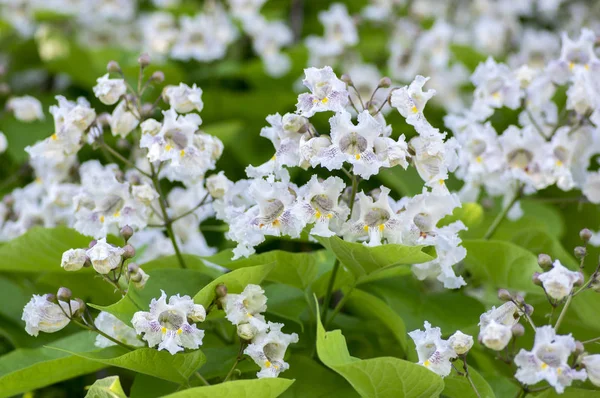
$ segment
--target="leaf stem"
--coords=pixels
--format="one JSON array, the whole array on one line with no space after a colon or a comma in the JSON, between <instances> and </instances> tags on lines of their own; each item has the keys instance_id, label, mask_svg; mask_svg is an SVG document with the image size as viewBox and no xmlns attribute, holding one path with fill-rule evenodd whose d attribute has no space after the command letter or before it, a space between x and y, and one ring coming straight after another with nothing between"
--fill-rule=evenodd
<instances>
[{"instance_id":1,"label":"leaf stem","mask_svg":"<svg viewBox=\"0 0 600 398\"><path fill-rule=\"evenodd\" d=\"M329 319L324 319L325 324L324 325L325 329L327 329L327 326L332 322L335 317L340 311L346 303L348 299L353 291L356 285L352 285L348 291L339 302L334 309L334 310L330 316Z\"/></svg>"},{"instance_id":2,"label":"leaf stem","mask_svg":"<svg viewBox=\"0 0 600 398\"><path fill-rule=\"evenodd\" d=\"M554 327L554 330L557 331L569 307L571 302L574 295L570 293L565 304L559 315L559 316Z\"/></svg>"},{"instance_id":3,"label":"leaf stem","mask_svg":"<svg viewBox=\"0 0 600 398\"><path fill-rule=\"evenodd\" d=\"M470 376L466 359L466 354L462 354L461 358L463 362L464 375L469 382L475 393L478 398L482 398L476 387L471 377Z\"/></svg>"},{"instance_id":4,"label":"leaf stem","mask_svg":"<svg viewBox=\"0 0 600 398\"><path fill-rule=\"evenodd\" d=\"M518 187L513 198L511 200L502 210L493 221L491 225L485 234L483 238L485 240L489 240L494 234L510 210L520 197L521 195L521 187Z\"/></svg>"},{"instance_id":5,"label":"leaf stem","mask_svg":"<svg viewBox=\"0 0 600 398\"><path fill-rule=\"evenodd\" d=\"M149 178L152 178L152 176L146 172L142 170L136 166L126 158L116 151L103 141L102 140L101 147L103 148L109 152L112 155L128 166L133 168L139 172L143 175Z\"/></svg>"},{"instance_id":6,"label":"leaf stem","mask_svg":"<svg viewBox=\"0 0 600 398\"><path fill-rule=\"evenodd\" d=\"M582 344L586 344L595 342L600 341L600 337L598 337L588 340L582 342Z\"/></svg>"},{"instance_id":7,"label":"leaf stem","mask_svg":"<svg viewBox=\"0 0 600 398\"><path fill-rule=\"evenodd\" d=\"M236 359L232 367L228 373L223 381L223 383L224 383L229 380L240 361L242 360L243 354L244 349L246 344L244 342L240 342L240 348L237 355Z\"/></svg>"},{"instance_id":8,"label":"leaf stem","mask_svg":"<svg viewBox=\"0 0 600 398\"><path fill-rule=\"evenodd\" d=\"M206 386L210 386L210 383L197 371L193 374Z\"/></svg>"},{"instance_id":9,"label":"leaf stem","mask_svg":"<svg viewBox=\"0 0 600 398\"><path fill-rule=\"evenodd\" d=\"M325 320L327 315L335 281L338 272L340 267L340 261L336 258L329 281L325 297L323 303L323 308L321 317Z\"/></svg>"},{"instance_id":10,"label":"leaf stem","mask_svg":"<svg viewBox=\"0 0 600 398\"><path fill-rule=\"evenodd\" d=\"M109 340L122 347L130 351L134 351L136 349L118 340L98 329L97 327L93 326L86 325L76 320L72 319L71 320L72 322L85 329L95 332Z\"/></svg>"}]
</instances>

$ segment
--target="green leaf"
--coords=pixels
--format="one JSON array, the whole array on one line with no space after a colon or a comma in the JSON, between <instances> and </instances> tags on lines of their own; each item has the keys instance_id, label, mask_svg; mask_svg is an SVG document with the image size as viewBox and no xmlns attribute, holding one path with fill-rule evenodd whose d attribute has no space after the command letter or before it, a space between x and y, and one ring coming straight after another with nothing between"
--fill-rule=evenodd
<instances>
[{"instance_id":1,"label":"green leaf","mask_svg":"<svg viewBox=\"0 0 600 398\"><path fill-rule=\"evenodd\" d=\"M85 397L88 398L128 398L123 390L118 376L110 376L105 378L97 380L90 386L87 393Z\"/></svg>"},{"instance_id":2,"label":"green leaf","mask_svg":"<svg viewBox=\"0 0 600 398\"><path fill-rule=\"evenodd\" d=\"M221 283L225 285L229 293L239 293L249 284L260 284L274 267L274 263L242 268L238 269L225 274L214 280L199 291L193 298L196 303L201 304L205 307L209 306L216 296L215 291L215 287Z\"/></svg>"},{"instance_id":3,"label":"green leaf","mask_svg":"<svg viewBox=\"0 0 600 398\"><path fill-rule=\"evenodd\" d=\"M200 288L210 283L212 278L201 271L189 269L180 269L166 268L148 271L149 278L145 286L141 289L137 288L131 283L128 289L127 295L119 300L118 302L108 306L101 306L89 303L90 306L99 310L109 312L127 324L129 324L136 311L147 311L152 298L158 298L161 294L161 290L165 291L168 297L176 294L192 296Z\"/></svg>"},{"instance_id":4,"label":"green leaf","mask_svg":"<svg viewBox=\"0 0 600 398\"><path fill-rule=\"evenodd\" d=\"M286 376L294 379L297 381L281 396L286 398L323 397L336 397L354 398L359 396L349 383L341 376L320 364L307 356L301 355L292 355L289 360L290 368L286 372Z\"/></svg>"},{"instance_id":5,"label":"green leaf","mask_svg":"<svg viewBox=\"0 0 600 398\"><path fill-rule=\"evenodd\" d=\"M177 391L179 387L178 383L174 383L143 374L139 373L136 374L130 390L130 398L158 398Z\"/></svg>"},{"instance_id":6,"label":"green leaf","mask_svg":"<svg viewBox=\"0 0 600 398\"><path fill-rule=\"evenodd\" d=\"M186 254L182 254L186 265L190 269L200 271L214 279L221 275L220 271L205 265L202 257ZM146 272L154 269L175 268L179 269L181 267L177 255L173 255L171 256L161 257L157 259L141 264L140 265Z\"/></svg>"},{"instance_id":7,"label":"green leaf","mask_svg":"<svg viewBox=\"0 0 600 398\"><path fill-rule=\"evenodd\" d=\"M565 389L564 393L560 394L556 393L554 389L551 388L537 395L536 394L536 398L598 398L599 390L589 390L577 388L572 388L570 387Z\"/></svg>"},{"instance_id":8,"label":"green leaf","mask_svg":"<svg viewBox=\"0 0 600 398\"><path fill-rule=\"evenodd\" d=\"M359 283L378 279L377 273L387 271L394 266L407 265L421 263L433 260L435 257L426 252L432 249L421 246L406 246L395 244L389 244L373 247L366 246L361 243L349 242L343 240L336 236L328 238L317 237L318 241L334 253L337 258L355 277Z\"/></svg>"},{"instance_id":9,"label":"green leaf","mask_svg":"<svg viewBox=\"0 0 600 398\"><path fill-rule=\"evenodd\" d=\"M564 266L573 270L579 270L579 264L571 254L565 250L561 243L556 237L549 235L546 231L534 228L519 230L515 232L511 240L511 242L530 251L535 255L542 253L548 254L554 259L559 259Z\"/></svg>"},{"instance_id":10,"label":"green leaf","mask_svg":"<svg viewBox=\"0 0 600 398\"><path fill-rule=\"evenodd\" d=\"M444 385L441 377L422 366L393 357L383 357L363 360L350 356L345 339L340 330L336 330L329 332L325 331L318 315L317 324L317 351L319 359L327 366L345 378L361 396L370 397L435 397L442 391Z\"/></svg>"},{"instance_id":11,"label":"green leaf","mask_svg":"<svg viewBox=\"0 0 600 398\"><path fill-rule=\"evenodd\" d=\"M114 366L134 371L177 383L187 383L188 378L206 361L205 355L199 350L195 350L185 353L179 353L172 355L168 352L163 350L159 351L154 348L141 348L134 351L129 351L121 346L111 346L95 352L75 352L67 349L55 348L74 355L110 366Z\"/></svg>"},{"instance_id":12,"label":"green leaf","mask_svg":"<svg viewBox=\"0 0 600 398\"><path fill-rule=\"evenodd\" d=\"M445 396L449 398L477 398L478 396L465 376L461 376L454 372L453 372L448 377L444 378L445 387L442 393ZM480 398L495 398L495 395L492 389L485 379L473 368L469 366L469 374L479 394Z\"/></svg>"},{"instance_id":13,"label":"green leaf","mask_svg":"<svg viewBox=\"0 0 600 398\"><path fill-rule=\"evenodd\" d=\"M366 320L375 319L380 321L387 326L390 331L396 339L405 353L407 349L406 330L403 319L382 300L364 291L355 288L350 294L346 307L353 313Z\"/></svg>"},{"instance_id":14,"label":"green leaf","mask_svg":"<svg viewBox=\"0 0 600 398\"><path fill-rule=\"evenodd\" d=\"M317 278L318 270L317 260L321 255L321 251L315 252L309 252L295 253L277 250L251 256L247 258L234 261L229 260L231 256L224 256L220 254L205 259L222 266L233 270L261 264L275 263L275 266L266 279L270 281L282 283L302 289L306 288Z\"/></svg>"},{"instance_id":15,"label":"green leaf","mask_svg":"<svg viewBox=\"0 0 600 398\"><path fill-rule=\"evenodd\" d=\"M78 376L94 372L107 366L62 351L46 347L33 349L17 349L1 357L0 358L0 397L9 397L24 392L39 388ZM59 340L53 343L54 347L68 347L75 350L90 350L95 349L93 343L96 335L86 332L81 332Z\"/></svg>"},{"instance_id":16,"label":"green leaf","mask_svg":"<svg viewBox=\"0 0 600 398\"><path fill-rule=\"evenodd\" d=\"M307 304L304 292L299 289L282 284L270 284L264 288L265 294L268 298L268 303L267 312L271 314L275 315L296 323L304 330L304 326L301 320L301 316L307 309Z\"/></svg>"},{"instance_id":17,"label":"green leaf","mask_svg":"<svg viewBox=\"0 0 600 398\"><path fill-rule=\"evenodd\" d=\"M47 271L56 272L66 272L60 266L62 255L67 249L82 247L87 247L91 239L71 229L65 227L47 228L34 227L25 234L10 241L0 246L0 257L2 260L0 263L0 271L21 272L35 273Z\"/></svg>"},{"instance_id":18,"label":"green leaf","mask_svg":"<svg viewBox=\"0 0 600 398\"><path fill-rule=\"evenodd\" d=\"M529 251L509 242L492 240L467 240L462 243L468 252L464 263L474 279L484 284L490 289L508 288L512 290L535 294L542 293L540 288L533 284L531 279L534 272L542 272L537 262L537 257Z\"/></svg>"},{"instance_id":19,"label":"green leaf","mask_svg":"<svg viewBox=\"0 0 600 398\"><path fill-rule=\"evenodd\" d=\"M253 398L257 397L264 398L274 398L279 396L291 386L294 380L279 378L262 378L264 379L244 380L231 381L224 383L203 387L193 388L167 395L165 398L227 398L231 397L240 398Z\"/></svg>"},{"instance_id":20,"label":"green leaf","mask_svg":"<svg viewBox=\"0 0 600 398\"><path fill-rule=\"evenodd\" d=\"M452 214L442 219L440 225L447 225L453 222L457 221L461 221L469 228L478 227L483 221L484 215L483 208L477 203L463 203L460 207L456 208Z\"/></svg>"}]
</instances>

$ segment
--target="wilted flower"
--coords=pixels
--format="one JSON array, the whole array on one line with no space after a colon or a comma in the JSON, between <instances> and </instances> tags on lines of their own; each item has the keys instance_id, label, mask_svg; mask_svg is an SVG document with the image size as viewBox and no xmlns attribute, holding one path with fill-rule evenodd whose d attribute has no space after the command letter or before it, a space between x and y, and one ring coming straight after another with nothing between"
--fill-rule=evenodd
<instances>
[{"instance_id":1,"label":"wilted flower","mask_svg":"<svg viewBox=\"0 0 600 398\"><path fill-rule=\"evenodd\" d=\"M32 299L25 306L23 312L22 319L26 324L25 329L27 333L33 336L37 336L40 331L47 333L51 333L59 331L68 325L70 321L69 317L79 309L81 305L76 301L71 299L70 303L58 300L58 304L48 301L47 296L43 295L33 295Z\"/></svg>"},{"instance_id":2,"label":"wilted flower","mask_svg":"<svg viewBox=\"0 0 600 398\"><path fill-rule=\"evenodd\" d=\"M69 249L63 253L61 261L61 267L68 271L76 271L81 269L84 265L87 259L86 249Z\"/></svg>"}]
</instances>

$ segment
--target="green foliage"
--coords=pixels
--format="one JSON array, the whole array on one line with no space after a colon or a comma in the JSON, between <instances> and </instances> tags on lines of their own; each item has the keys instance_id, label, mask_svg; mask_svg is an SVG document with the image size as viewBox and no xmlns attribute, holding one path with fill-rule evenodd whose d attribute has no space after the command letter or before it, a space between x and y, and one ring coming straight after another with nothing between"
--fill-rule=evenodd
<instances>
[{"instance_id":1,"label":"green foliage","mask_svg":"<svg viewBox=\"0 0 600 398\"><path fill-rule=\"evenodd\" d=\"M118 376L110 376L96 381L89 388L85 398L128 398L123 390Z\"/></svg>"},{"instance_id":2,"label":"green foliage","mask_svg":"<svg viewBox=\"0 0 600 398\"><path fill-rule=\"evenodd\" d=\"M425 368L414 363L391 357L383 357L363 360L350 356L345 339L340 330L326 332L318 318L317 323L317 353L321 361L327 366L345 378L361 396L394 397L414 397L435 396L443 390L443 381L439 376Z\"/></svg>"},{"instance_id":3,"label":"green foliage","mask_svg":"<svg viewBox=\"0 0 600 398\"><path fill-rule=\"evenodd\" d=\"M232 381L216 385L188 389L166 396L166 398L225 398L229 397L250 398L258 397L265 398L274 398L279 396L291 386L294 381L281 378L264 378L266 379L242 380Z\"/></svg>"},{"instance_id":4,"label":"green foliage","mask_svg":"<svg viewBox=\"0 0 600 398\"><path fill-rule=\"evenodd\" d=\"M478 397L473 388L465 376L459 375L453 372L443 380L445 386L442 395L451 398L478 398ZM480 398L495 398L496 396L488 383L477 371L470 367L469 370L469 375L475 386L479 394Z\"/></svg>"}]
</instances>

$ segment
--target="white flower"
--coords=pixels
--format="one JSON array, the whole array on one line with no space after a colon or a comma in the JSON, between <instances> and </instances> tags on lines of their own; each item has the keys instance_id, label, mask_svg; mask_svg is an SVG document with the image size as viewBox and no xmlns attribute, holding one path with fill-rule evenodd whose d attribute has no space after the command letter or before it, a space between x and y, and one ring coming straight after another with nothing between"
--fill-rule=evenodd
<instances>
[{"instance_id":1,"label":"white flower","mask_svg":"<svg viewBox=\"0 0 600 398\"><path fill-rule=\"evenodd\" d=\"M409 147L413 150L414 154L412 160L420 176L427 185L432 186L443 183L448 177L448 172L454 171L458 165L458 156L457 152L459 145L454 137L444 141L445 135L437 132L426 135L419 135L412 138L409 143Z\"/></svg>"},{"instance_id":2,"label":"white flower","mask_svg":"<svg viewBox=\"0 0 600 398\"><path fill-rule=\"evenodd\" d=\"M8 142L6 136L3 132L0 131L0 154L4 153L7 150L8 146Z\"/></svg>"},{"instance_id":3,"label":"white flower","mask_svg":"<svg viewBox=\"0 0 600 398\"><path fill-rule=\"evenodd\" d=\"M531 351L521 349L514 359L514 363L519 367L515 375L517 380L526 385L533 385L545 379L559 394L563 392L565 387L570 386L573 380L585 380L587 376L585 370L576 370L571 368L568 363L569 356L576 348L575 340L570 334L567 336L557 335L552 326L546 325L536 329L536 333L533 347Z\"/></svg>"},{"instance_id":4,"label":"white flower","mask_svg":"<svg viewBox=\"0 0 600 398\"><path fill-rule=\"evenodd\" d=\"M94 325L101 331L115 339L127 345L135 347L143 347L145 344L138 339L136 332L133 328L129 326L110 313L102 311L98 315L94 321ZM103 348L116 345L116 343L101 335L97 335L94 345L98 347Z\"/></svg>"},{"instance_id":5,"label":"white flower","mask_svg":"<svg viewBox=\"0 0 600 398\"><path fill-rule=\"evenodd\" d=\"M298 342L298 336L296 333L286 334L280 331L284 324L268 322L268 327L269 331L261 333L255 337L244 351L244 354L249 355L261 369L257 374L257 378L271 378L276 377L282 372L289 368L289 364L284 361L285 353L289 344Z\"/></svg>"},{"instance_id":6,"label":"white flower","mask_svg":"<svg viewBox=\"0 0 600 398\"><path fill-rule=\"evenodd\" d=\"M21 97L13 97L9 99L6 105L8 109L12 111L16 119L23 122L32 122L36 120L42 120L45 118L40 101L34 97L30 96L23 96Z\"/></svg>"},{"instance_id":7,"label":"white flower","mask_svg":"<svg viewBox=\"0 0 600 398\"><path fill-rule=\"evenodd\" d=\"M198 87L195 84L191 87L181 82L178 86L167 86L164 90L164 96L173 109L179 113L187 113L193 111L201 112L204 105L201 98L202 94L202 89Z\"/></svg>"},{"instance_id":8,"label":"white flower","mask_svg":"<svg viewBox=\"0 0 600 398\"><path fill-rule=\"evenodd\" d=\"M437 91L430 89L425 92L423 90L423 85L431 78L418 75L410 85L393 91L391 97L391 105L398 109L399 113L406 119L408 124L415 125L420 121L424 119L423 112L424 108L430 98L431 99Z\"/></svg>"},{"instance_id":9,"label":"white flower","mask_svg":"<svg viewBox=\"0 0 600 398\"><path fill-rule=\"evenodd\" d=\"M337 78L331 67L327 66L319 69L313 67L305 69L305 78L302 83L311 90L311 93L306 93L300 94L298 98L297 109L298 113L305 117L312 117L316 112L330 111L341 112L344 108L348 101L348 94L345 83Z\"/></svg>"},{"instance_id":10,"label":"white flower","mask_svg":"<svg viewBox=\"0 0 600 398\"><path fill-rule=\"evenodd\" d=\"M466 353L470 350L473 345L474 341L472 336L464 334L460 331L456 331L448 340L450 346L458 355L462 355Z\"/></svg>"},{"instance_id":11,"label":"white flower","mask_svg":"<svg viewBox=\"0 0 600 398\"><path fill-rule=\"evenodd\" d=\"M586 355L582 357L581 362L584 367L585 367L587 375L591 383L592 383L596 386L600 386L600 354L596 354L592 355Z\"/></svg>"},{"instance_id":12,"label":"white flower","mask_svg":"<svg viewBox=\"0 0 600 398\"><path fill-rule=\"evenodd\" d=\"M585 182L583 186L582 191L589 201L596 204L600 203L600 171L593 171L595 172L590 172L586 174Z\"/></svg>"},{"instance_id":13,"label":"white flower","mask_svg":"<svg viewBox=\"0 0 600 398\"><path fill-rule=\"evenodd\" d=\"M516 305L512 302L507 302L497 308L492 307L492 309L481 315L479 324L480 328L479 340L488 348L498 351L504 349L512 337L512 327L518 322L521 315Z\"/></svg>"},{"instance_id":14,"label":"white flower","mask_svg":"<svg viewBox=\"0 0 600 398\"><path fill-rule=\"evenodd\" d=\"M239 325L248 323L259 332L263 332L267 330L267 325L261 313L265 312L267 308L267 299L262 288L258 285L248 284L240 294L234 294L228 293L225 297L221 298L221 303L225 312L226 317L233 325Z\"/></svg>"},{"instance_id":15,"label":"white flower","mask_svg":"<svg viewBox=\"0 0 600 398\"><path fill-rule=\"evenodd\" d=\"M69 249L63 253L61 261L61 267L68 271L76 271L81 269L84 265L87 259L86 249Z\"/></svg>"},{"instance_id":16,"label":"white flower","mask_svg":"<svg viewBox=\"0 0 600 398\"><path fill-rule=\"evenodd\" d=\"M390 206L389 197L390 190L386 187L382 186L378 199L374 202L372 197L368 196L361 192L357 193L358 205L354 207L352 217L344 226L342 231L344 235L344 239L353 241L361 238L368 237L367 246L377 246L382 244L382 240L386 240L390 243L400 243L400 232L402 225L398 216Z\"/></svg>"},{"instance_id":17,"label":"white flower","mask_svg":"<svg viewBox=\"0 0 600 398\"><path fill-rule=\"evenodd\" d=\"M520 106L523 95L520 84L515 75L507 65L496 63L492 57L489 57L485 63L480 63L472 75L471 80L476 87L474 94L474 101L472 109L477 114L490 116L494 108L500 108L505 106L512 109L516 109Z\"/></svg>"},{"instance_id":18,"label":"white flower","mask_svg":"<svg viewBox=\"0 0 600 398\"><path fill-rule=\"evenodd\" d=\"M198 315L201 311L198 304L194 304L193 300L188 296L179 297L179 295L171 296L167 304L165 291L161 291L161 295L159 299L152 299L149 312L139 311L135 313L132 320L132 324L137 334L144 334L143 338L151 348L158 345L158 350L166 349L169 353L173 355L185 348L192 349L198 349L202 342L204 335L204 331L197 328L195 324L190 324L188 320L190 316L199 319Z\"/></svg>"},{"instance_id":19,"label":"white flower","mask_svg":"<svg viewBox=\"0 0 600 398\"><path fill-rule=\"evenodd\" d=\"M176 158L185 156L187 148L193 145L193 137L201 122L199 115L195 114L191 114L183 116L177 114L173 108L163 112L164 118L162 126L158 132L156 132L157 125L154 123L145 125L146 130L143 134L140 143L140 148L148 148L148 157L151 162L172 160Z\"/></svg>"},{"instance_id":20,"label":"white flower","mask_svg":"<svg viewBox=\"0 0 600 398\"><path fill-rule=\"evenodd\" d=\"M48 301L45 295L33 295L32 299L25 305L23 312L22 319L26 324L25 329L27 333L33 336L37 336L40 331L47 333L57 332L67 326L70 320L65 313L70 315L79 309L79 303L71 299L69 308L69 303L59 301L60 305Z\"/></svg>"},{"instance_id":21,"label":"white flower","mask_svg":"<svg viewBox=\"0 0 600 398\"><path fill-rule=\"evenodd\" d=\"M572 271L569 270L561 264L559 260L555 260L552 269L539 275L539 278L547 294L552 298L557 300L561 300L569 295L573 288L574 283L579 282L583 282L582 275L580 272Z\"/></svg>"},{"instance_id":22,"label":"white flower","mask_svg":"<svg viewBox=\"0 0 600 398\"><path fill-rule=\"evenodd\" d=\"M340 169L345 161L352 164L354 173L366 179L377 173L382 165L374 151L375 140L384 133L385 126L380 124L368 111L364 111L358 115L358 124L354 125L351 120L351 114L343 110L330 118L331 132L331 139L332 143L330 147L321 152L321 156L313 159L329 170Z\"/></svg>"},{"instance_id":23,"label":"white flower","mask_svg":"<svg viewBox=\"0 0 600 398\"><path fill-rule=\"evenodd\" d=\"M86 253L90 260L94 269L101 274L106 274L120 266L122 259L123 249L107 243L105 238L101 238L92 248L88 249Z\"/></svg>"},{"instance_id":24,"label":"white flower","mask_svg":"<svg viewBox=\"0 0 600 398\"><path fill-rule=\"evenodd\" d=\"M124 79L110 79L108 73L103 76L97 79L97 85L93 87L93 91L95 96L103 103L107 105L113 105L125 94L127 89L125 84Z\"/></svg>"},{"instance_id":25,"label":"white flower","mask_svg":"<svg viewBox=\"0 0 600 398\"><path fill-rule=\"evenodd\" d=\"M427 368L442 377L448 376L451 371L451 359L456 358L457 354L452 348L448 341L441 339L441 331L439 327L432 328L430 323L426 321L424 322L425 331L417 330L408 333L415 343L418 356L418 364Z\"/></svg>"},{"instance_id":26,"label":"white flower","mask_svg":"<svg viewBox=\"0 0 600 398\"><path fill-rule=\"evenodd\" d=\"M126 99L119 103L110 116L109 119L112 135L115 136L125 137L138 126L139 122L139 118L134 111L129 110Z\"/></svg>"},{"instance_id":27,"label":"white flower","mask_svg":"<svg viewBox=\"0 0 600 398\"><path fill-rule=\"evenodd\" d=\"M562 41L561 55L559 59L551 62L548 66L548 73L555 82L559 84L565 84L575 71L583 69L586 70L592 68L597 68L600 63L594 51L594 47L596 42L596 35L591 29L583 28L577 40L570 39L568 35L563 32L561 37Z\"/></svg>"},{"instance_id":28,"label":"white flower","mask_svg":"<svg viewBox=\"0 0 600 398\"><path fill-rule=\"evenodd\" d=\"M231 187L234 184L225 176L223 171L221 171L217 174L210 175L206 180L206 188L210 194L214 199L219 199L223 197Z\"/></svg>"}]
</instances>

